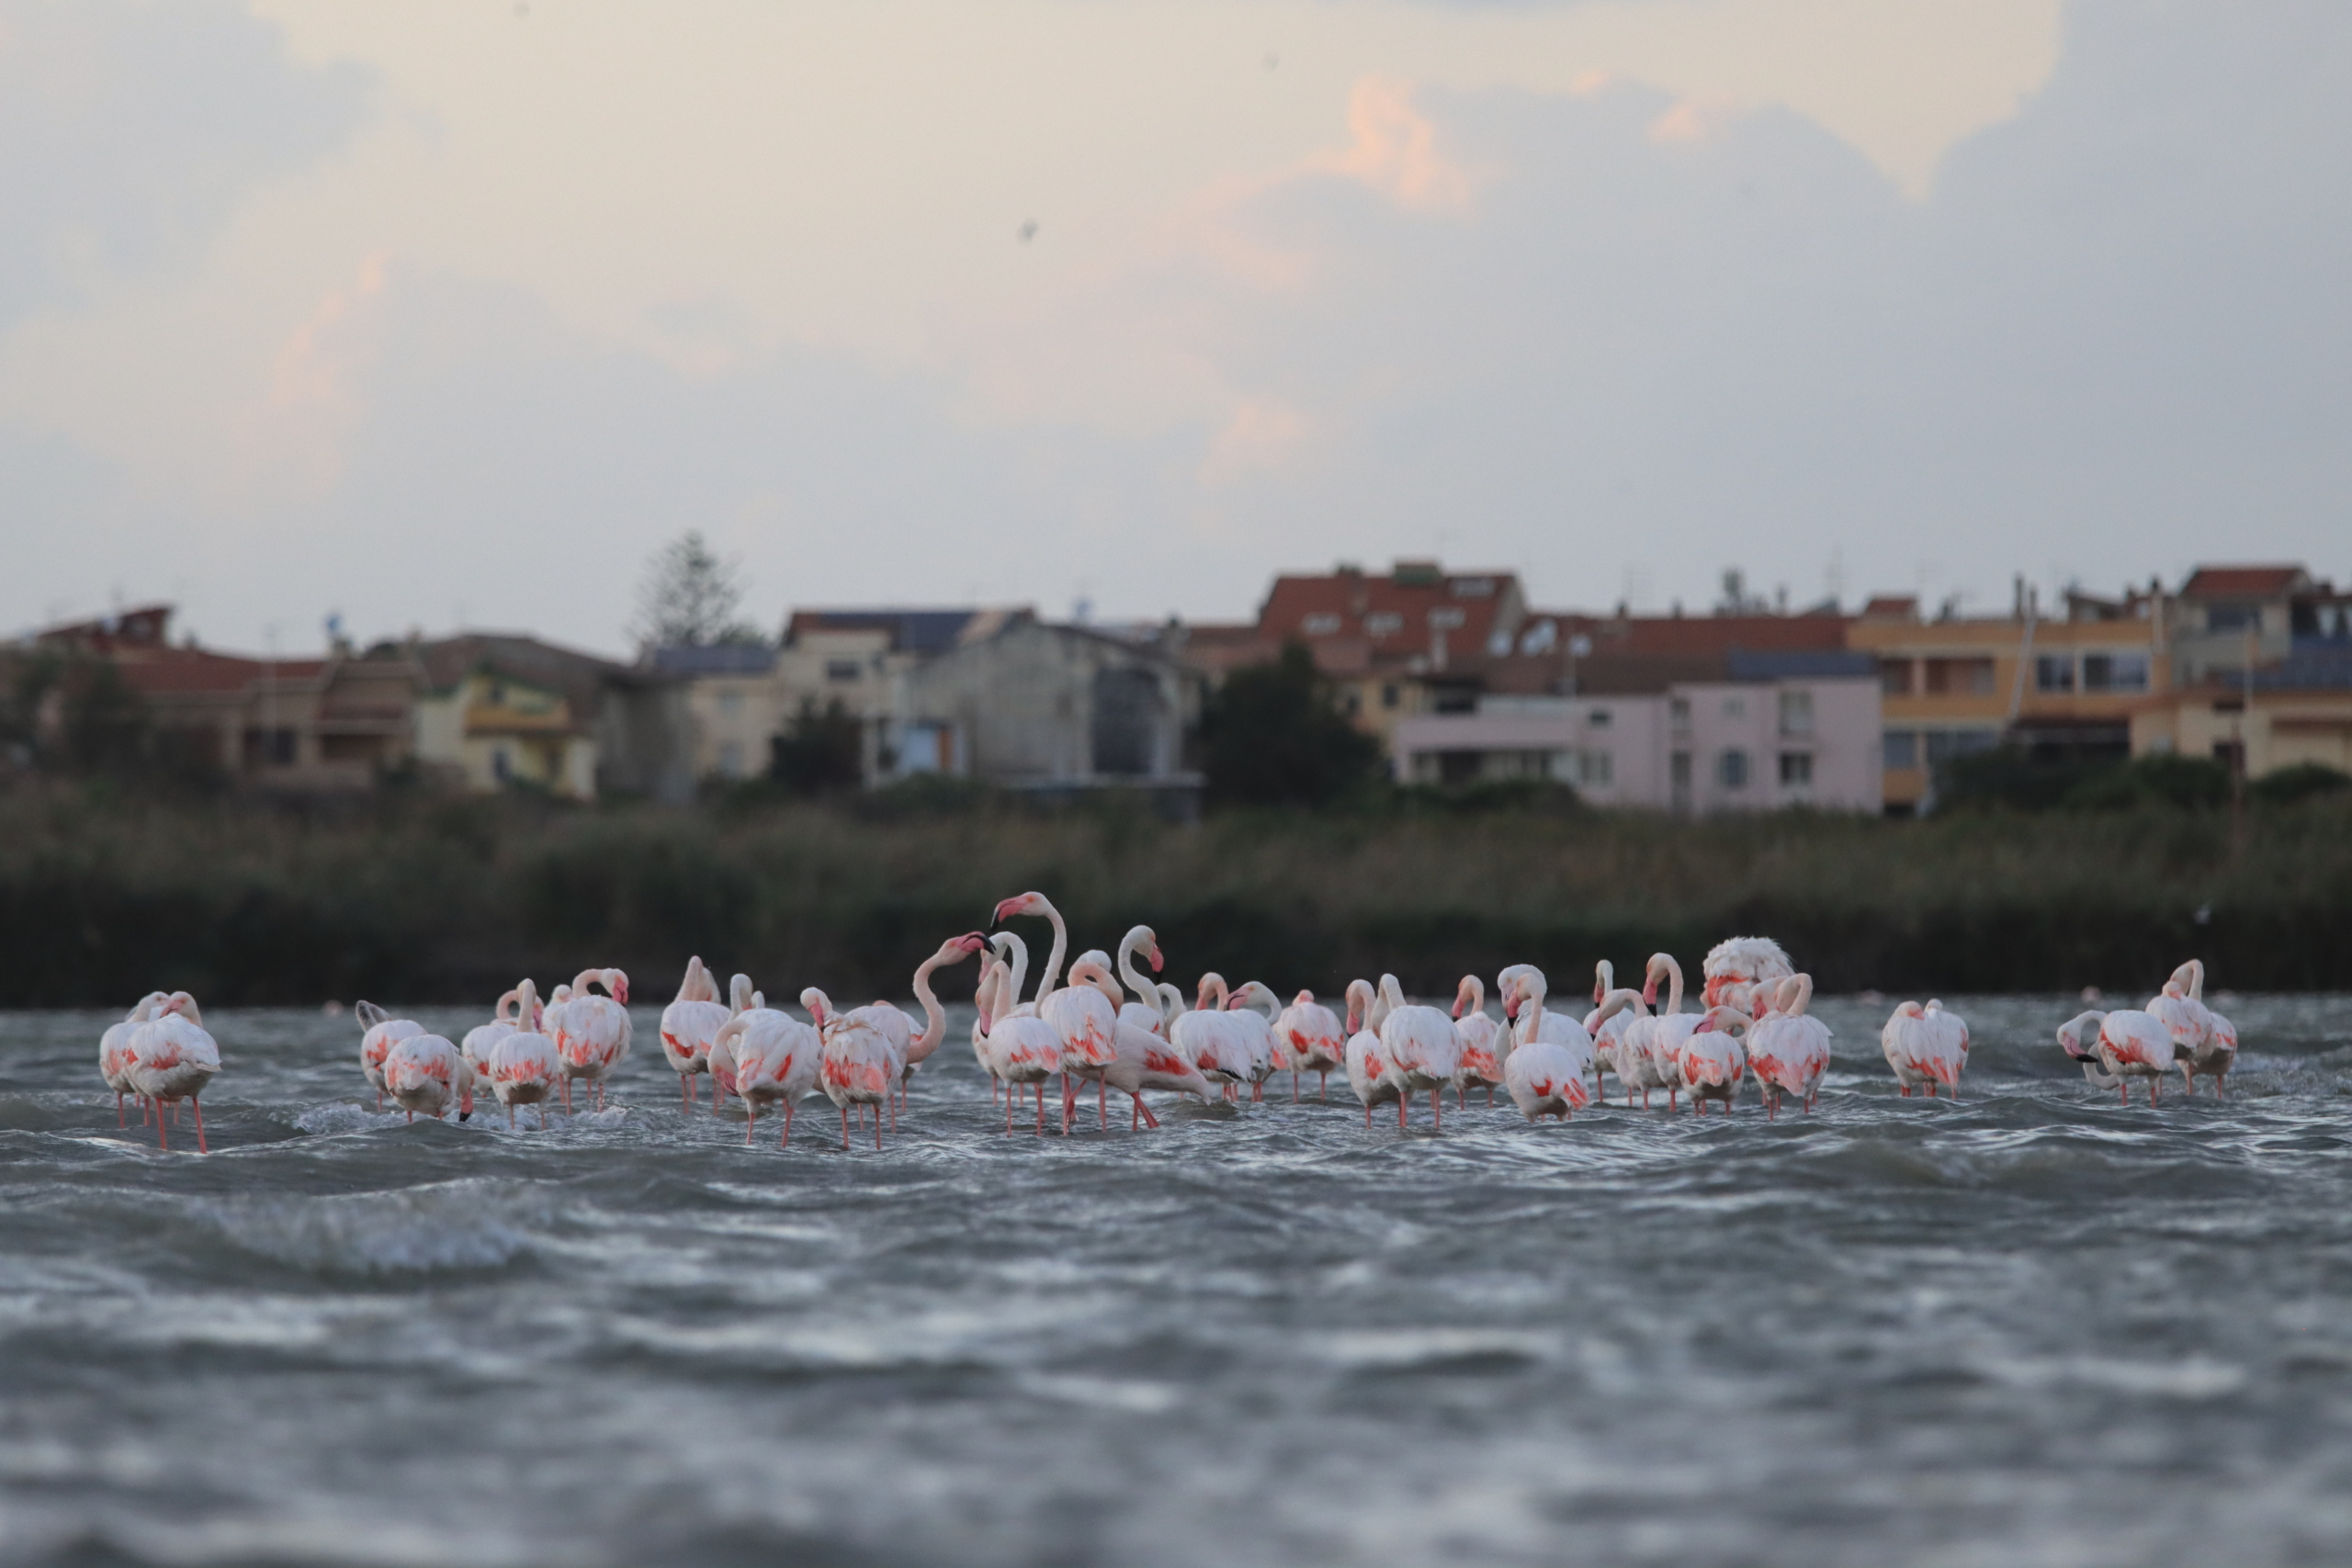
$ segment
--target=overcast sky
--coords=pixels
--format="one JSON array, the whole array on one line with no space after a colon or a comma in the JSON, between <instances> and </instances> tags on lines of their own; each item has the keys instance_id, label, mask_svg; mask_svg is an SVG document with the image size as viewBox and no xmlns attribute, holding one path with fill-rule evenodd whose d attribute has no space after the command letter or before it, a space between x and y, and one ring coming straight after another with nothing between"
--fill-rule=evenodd
<instances>
[{"instance_id":1,"label":"overcast sky","mask_svg":"<svg viewBox=\"0 0 2352 1568\"><path fill-rule=\"evenodd\" d=\"M2011 573L2105 588L2214 558L2297 558L2352 577L2352 8L2336 0L644 0L0 1L0 629L163 597L216 644L315 648L331 612L361 636L500 625L619 650L644 558L689 526L742 558L763 624L796 604L1091 601L1099 616L1251 615L1272 572L1413 555L1520 570L1543 606L1705 604L1726 566L1800 600L1893 589L2006 605Z\"/></svg>"}]
</instances>

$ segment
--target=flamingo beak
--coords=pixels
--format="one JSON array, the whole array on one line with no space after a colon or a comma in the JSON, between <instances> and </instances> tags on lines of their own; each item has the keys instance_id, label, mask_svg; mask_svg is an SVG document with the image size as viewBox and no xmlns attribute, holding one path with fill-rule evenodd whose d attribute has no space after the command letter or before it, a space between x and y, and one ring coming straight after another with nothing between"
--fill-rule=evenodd
<instances>
[{"instance_id":1,"label":"flamingo beak","mask_svg":"<svg viewBox=\"0 0 2352 1568\"><path fill-rule=\"evenodd\" d=\"M1657 999L1657 981L1655 976L1646 978L1645 984L1642 993L1644 1006L1654 1006Z\"/></svg>"},{"instance_id":2,"label":"flamingo beak","mask_svg":"<svg viewBox=\"0 0 2352 1568\"><path fill-rule=\"evenodd\" d=\"M1002 923L1011 916L1021 912L1025 900L1025 895L1002 900L996 907L994 914L994 923Z\"/></svg>"},{"instance_id":3,"label":"flamingo beak","mask_svg":"<svg viewBox=\"0 0 2352 1568\"><path fill-rule=\"evenodd\" d=\"M1507 1019L1515 1021L1520 1008L1520 999L1515 992L1504 1001Z\"/></svg>"},{"instance_id":4,"label":"flamingo beak","mask_svg":"<svg viewBox=\"0 0 2352 1568\"><path fill-rule=\"evenodd\" d=\"M1155 973L1160 972L1163 966L1162 954L1156 942L1149 952L1148 958L1151 969Z\"/></svg>"},{"instance_id":5,"label":"flamingo beak","mask_svg":"<svg viewBox=\"0 0 2352 1568\"><path fill-rule=\"evenodd\" d=\"M1463 1017L1466 1005L1466 999L1458 995L1451 1016L1457 1021Z\"/></svg>"}]
</instances>

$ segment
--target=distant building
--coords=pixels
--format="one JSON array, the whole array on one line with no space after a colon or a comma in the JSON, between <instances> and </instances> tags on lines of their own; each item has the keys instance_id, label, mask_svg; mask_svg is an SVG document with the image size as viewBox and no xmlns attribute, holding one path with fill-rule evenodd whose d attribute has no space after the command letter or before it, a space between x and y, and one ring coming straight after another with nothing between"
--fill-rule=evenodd
<instances>
[{"instance_id":1,"label":"distant building","mask_svg":"<svg viewBox=\"0 0 2352 1568\"><path fill-rule=\"evenodd\" d=\"M777 649L765 644L655 649L648 660L656 672L676 682L684 694L688 731L684 764L692 778L744 779L764 773L769 764L771 741L786 722L785 695L776 678Z\"/></svg>"},{"instance_id":2,"label":"distant building","mask_svg":"<svg viewBox=\"0 0 2352 1568\"><path fill-rule=\"evenodd\" d=\"M342 646L320 657L280 658L227 654L169 640L170 604L151 604L101 618L49 627L30 638L34 649L105 660L144 703L148 725L177 764L218 773L241 784L287 791L347 791L373 787L382 773L411 757L420 671L399 650L372 649L363 657Z\"/></svg>"},{"instance_id":3,"label":"distant building","mask_svg":"<svg viewBox=\"0 0 2352 1568\"><path fill-rule=\"evenodd\" d=\"M1453 786L1501 779L1537 778L1569 784L1593 803L1703 813L1802 806L1876 813L1883 807L1879 784L1879 683L1870 660L1832 649L1752 653L1703 647L1678 652L1596 653L1582 660L1571 688L1547 655L1516 655L1491 670L1492 686L1472 714L1419 715L1398 721L1394 741L1400 781Z\"/></svg>"},{"instance_id":4,"label":"distant building","mask_svg":"<svg viewBox=\"0 0 2352 1568\"><path fill-rule=\"evenodd\" d=\"M675 802L692 797L691 726L681 684L655 671L639 670L516 633L474 633L402 646L423 671L424 688L416 704L417 760L452 784L480 793L521 786L582 801L617 793Z\"/></svg>"},{"instance_id":5,"label":"distant building","mask_svg":"<svg viewBox=\"0 0 2352 1568\"><path fill-rule=\"evenodd\" d=\"M2044 760L2121 758L2132 750L2133 716L2149 694L2169 688L2165 615L2161 594L2132 592L2112 600L2073 592L2059 615L2044 615L2035 593L2020 583L2009 615L1921 617L1916 600L1901 596L1874 597L1847 631L1849 647L1875 660L1883 687L1883 786L1887 809L1897 816L1915 813L1931 805L1936 769L1954 758L2009 743Z\"/></svg>"},{"instance_id":6,"label":"distant building","mask_svg":"<svg viewBox=\"0 0 2352 1568\"><path fill-rule=\"evenodd\" d=\"M1035 612L1025 607L994 608L880 608L796 611L791 615L778 655L775 692L776 733L781 733L804 711L822 713L835 704L862 723L862 773L870 784L916 772L960 772L951 740L934 721L914 715L909 682L920 670L961 648L989 638L1011 625L1035 622Z\"/></svg>"},{"instance_id":7,"label":"distant building","mask_svg":"<svg viewBox=\"0 0 2352 1568\"><path fill-rule=\"evenodd\" d=\"M2171 642L2172 677L2177 684L2194 685L2217 673L2278 663L2292 653L2299 609L2308 614L2317 604L2336 599L2326 584L2315 581L2302 566L2275 565L2199 566L2185 581L2165 615Z\"/></svg>"}]
</instances>

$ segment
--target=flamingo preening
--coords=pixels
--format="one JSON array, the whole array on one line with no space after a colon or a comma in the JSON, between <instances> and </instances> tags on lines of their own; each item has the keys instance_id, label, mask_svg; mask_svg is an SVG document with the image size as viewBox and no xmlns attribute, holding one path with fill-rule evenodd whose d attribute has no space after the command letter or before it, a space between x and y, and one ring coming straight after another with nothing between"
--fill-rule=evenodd
<instances>
[{"instance_id":1,"label":"flamingo preening","mask_svg":"<svg viewBox=\"0 0 2352 1568\"><path fill-rule=\"evenodd\" d=\"M384 1090L383 1062L392 1044L398 1040L424 1032L423 1025L412 1020L391 1018L386 1010L363 998L356 1003L354 1012L363 1028L360 1056L363 1072L376 1093L376 1110L381 1111Z\"/></svg>"},{"instance_id":2,"label":"flamingo preening","mask_svg":"<svg viewBox=\"0 0 2352 1568\"><path fill-rule=\"evenodd\" d=\"M515 1125L515 1106L529 1104L538 1106L542 1131L547 1127L548 1106L564 1079L564 1065L553 1040L539 1031L538 1021L543 1016L534 982L525 978L517 987L517 1027L490 1046L490 1080L492 1095L509 1111L510 1129Z\"/></svg>"},{"instance_id":3,"label":"flamingo preening","mask_svg":"<svg viewBox=\"0 0 2352 1568\"><path fill-rule=\"evenodd\" d=\"M1285 1048L1294 1079L1294 1103L1298 1103L1298 1073L1316 1072L1320 1084L1319 1100L1328 1102L1328 1080L1331 1070L1344 1071L1347 1032L1342 1029L1340 1019L1329 1009L1317 1003L1312 990L1301 989L1275 1022L1276 1040Z\"/></svg>"},{"instance_id":4,"label":"flamingo preening","mask_svg":"<svg viewBox=\"0 0 2352 1568\"><path fill-rule=\"evenodd\" d=\"M684 1110L690 1111L695 1101L695 1077L708 1073L711 1041L718 1029L733 1013L720 999L716 982L698 956L690 956L677 996L663 1010L658 1033L665 1060L680 1079Z\"/></svg>"},{"instance_id":5,"label":"flamingo preening","mask_svg":"<svg viewBox=\"0 0 2352 1568\"><path fill-rule=\"evenodd\" d=\"M419 1111L440 1120L453 1105L458 1110L460 1122L469 1120L473 1110L475 1071L459 1048L445 1038L428 1033L409 1036L395 1043L384 1060L386 1088L412 1122Z\"/></svg>"},{"instance_id":6,"label":"flamingo preening","mask_svg":"<svg viewBox=\"0 0 2352 1568\"><path fill-rule=\"evenodd\" d=\"M127 1064L123 1072L130 1089L153 1104L159 1147L168 1151L166 1108L175 1110L179 1100L186 1098L193 1110L199 1153L209 1153L200 1106L200 1093L221 1067L218 1044L203 1027L196 1000L186 991L175 991L154 1006L148 1020L136 1025L126 1044Z\"/></svg>"},{"instance_id":7,"label":"flamingo preening","mask_svg":"<svg viewBox=\"0 0 2352 1568\"><path fill-rule=\"evenodd\" d=\"M1940 1001L1932 1000L1924 1005L1913 1000L1901 1003L1882 1031L1882 1048L1905 1098L1910 1097L1915 1089L1924 1088L1927 1097L1934 1098L1939 1084L1956 1100L1959 1094L1959 1079L1966 1063L1970 1037L1964 1021L1944 1010Z\"/></svg>"},{"instance_id":8,"label":"flamingo preening","mask_svg":"<svg viewBox=\"0 0 2352 1568\"><path fill-rule=\"evenodd\" d=\"M547 1010L548 1021L565 1068L562 1092L568 1115L571 1110L571 1083L577 1078L590 1084L594 1108L603 1109L605 1081L612 1069L628 1055L632 1025L627 1010L629 980L617 967L584 969L571 982L569 997ZM592 985L602 986L607 994L600 997L589 988Z\"/></svg>"},{"instance_id":9,"label":"flamingo preening","mask_svg":"<svg viewBox=\"0 0 2352 1568\"><path fill-rule=\"evenodd\" d=\"M2142 1010L2121 1010L2103 1012L2093 1009L2081 1013L2059 1028L2056 1039L2068 1056L2083 1066L2086 1078L2098 1088L2117 1089L2123 1104L2129 1105L2129 1081L2134 1077L2147 1079L2151 1107L2157 1101L2160 1079L2176 1065L2176 1046L2171 1029L2163 1019Z\"/></svg>"},{"instance_id":10,"label":"flamingo preening","mask_svg":"<svg viewBox=\"0 0 2352 1568\"><path fill-rule=\"evenodd\" d=\"M124 1020L108 1027L102 1034L99 1055L101 1077L116 1098L119 1128L128 1129L122 1097L128 1092L140 1100L143 1124L147 1115L146 1103L130 1086L129 1076L130 1038L139 1026L149 1021L157 1006L167 1000L171 993L153 991L142 998L126 1015Z\"/></svg>"},{"instance_id":11,"label":"flamingo preening","mask_svg":"<svg viewBox=\"0 0 2352 1568\"><path fill-rule=\"evenodd\" d=\"M1454 1079L1458 1108L1466 1103L1466 1089L1474 1085L1484 1086L1488 1105L1492 1105L1494 1086L1503 1081L1501 1055L1510 1043L1492 1017L1484 1010L1485 997L1483 981L1476 975L1466 975L1459 981L1452 1015L1460 1045Z\"/></svg>"},{"instance_id":12,"label":"flamingo preening","mask_svg":"<svg viewBox=\"0 0 2352 1568\"><path fill-rule=\"evenodd\" d=\"M1819 1084L1831 1061L1831 1031L1808 1012L1813 986L1811 976L1800 973L1778 982L1767 1010L1751 1024L1745 1043L1748 1068L1756 1077L1770 1120L1774 1120L1782 1096L1793 1094L1808 1115L1816 1102Z\"/></svg>"}]
</instances>

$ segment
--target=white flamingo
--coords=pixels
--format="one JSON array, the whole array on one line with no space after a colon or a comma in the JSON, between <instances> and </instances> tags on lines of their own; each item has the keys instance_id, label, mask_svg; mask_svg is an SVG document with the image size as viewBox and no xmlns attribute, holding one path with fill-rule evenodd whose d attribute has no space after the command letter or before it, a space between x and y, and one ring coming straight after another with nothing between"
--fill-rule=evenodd
<instances>
[{"instance_id":1,"label":"white flamingo","mask_svg":"<svg viewBox=\"0 0 2352 1568\"><path fill-rule=\"evenodd\" d=\"M1459 981L1452 1016L1460 1044L1457 1068L1453 1077L1458 1108L1466 1102L1466 1088L1476 1085L1485 1087L1488 1105L1492 1105L1494 1086L1503 1082L1501 1053L1509 1049L1509 1042L1493 1018L1485 1011L1484 982L1475 975L1466 975Z\"/></svg>"},{"instance_id":2,"label":"white flamingo","mask_svg":"<svg viewBox=\"0 0 2352 1568\"><path fill-rule=\"evenodd\" d=\"M2183 1074L2185 1092L2192 1096L2197 1077L2211 1077L2215 1081L2217 1097L2225 1097L2225 1078L2234 1063L2238 1037L2233 1024L2205 1004L2202 998L2204 968L2201 959L2191 959L2178 967L2145 1010L2164 1020L2171 1029L2176 1045L2176 1061Z\"/></svg>"},{"instance_id":3,"label":"white flamingo","mask_svg":"<svg viewBox=\"0 0 2352 1568\"><path fill-rule=\"evenodd\" d=\"M663 1010L658 1032L665 1060L681 1080L683 1111L690 1111L695 1102L695 1077L709 1072L710 1043L718 1028L733 1014L720 999L716 981L697 955L690 957L677 996Z\"/></svg>"},{"instance_id":4,"label":"white flamingo","mask_svg":"<svg viewBox=\"0 0 2352 1568\"><path fill-rule=\"evenodd\" d=\"M2141 1010L2120 1010L2107 1012L2092 1010L2079 1014L2057 1030L2057 1040L2069 1057L2082 1064L2086 1079L2100 1089L2115 1089L2128 1107L2130 1078L2143 1077L2148 1081L2150 1106L2157 1101L2160 1079L2176 1065L2175 1042L2165 1021Z\"/></svg>"},{"instance_id":5,"label":"white flamingo","mask_svg":"<svg viewBox=\"0 0 2352 1568\"><path fill-rule=\"evenodd\" d=\"M1016 915L1042 916L1049 920L1055 934L1047 964L1039 981L1036 997L1036 1014L1054 1027L1061 1043L1060 1071L1063 1081L1063 1132L1068 1134L1080 1082L1090 1081L1101 1086L1115 1051L1114 1043L1118 1011L1093 987L1055 988L1068 944L1067 928L1058 911L1043 894L1034 891L1001 901L994 914L998 924ZM1098 1112L1107 1128L1107 1115L1098 1092Z\"/></svg>"},{"instance_id":6,"label":"white flamingo","mask_svg":"<svg viewBox=\"0 0 2352 1568\"><path fill-rule=\"evenodd\" d=\"M565 1067L563 1096L568 1115L571 1110L570 1086L574 1079L589 1083L595 1109L603 1109L606 1077L628 1053L632 1025L627 1010L629 980L623 971L610 967L584 969L571 981L569 998L548 1010L557 1047ZM602 985L609 995L599 996L588 988L593 985Z\"/></svg>"},{"instance_id":7,"label":"white flamingo","mask_svg":"<svg viewBox=\"0 0 2352 1568\"><path fill-rule=\"evenodd\" d=\"M1778 1105L1784 1095L1794 1095L1808 1114L1815 1105L1820 1082L1831 1061L1831 1030L1808 1013L1813 986L1811 975L1801 973L1778 982L1769 1010L1751 1026L1745 1042L1748 1068L1755 1076L1770 1121L1776 1118Z\"/></svg>"},{"instance_id":8,"label":"white flamingo","mask_svg":"<svg viewBox=\"0 0 2352 1568\"><path fill-rule=\"evenodd\" d=\"M1207 1080L1221 1087L1223 1098L1237 1100L1238 1087L1250 1080L1253 1064L1240 1031L1245 1027L1223 1009L1229 996L1222 977L1212 972L1202 976L1198 995L1200 1005L1189 1010L1179 1010L1169 1021L1169 1039Z\"/></svg>"},{"instance_id":9,"label":"white flamingo","mask_svg":"<svg viewBox=\"0 0 2352 1568\"><path fill-rule=\"evenodd\" d=\"M1545 1013L1546 982L1541 972L1523 965L1513 977L1504 1000L1507 1014L1514 1020L1514 1044L1503 1064L1505 1089L1530 1123L1548 1113L1564 1122L1592 1100L1593 1091L1586 1086L1591 1054L1589 1033L1582 1055L1574 1047L1574 1040L1544 1037L1546 1019L1563 1016ZM1635 993L1616 989L1600 1007L1600 1021L1605 1023L1630 1004Z\"/></svg>"},{"instance_id":10,"label":"white flamingo","mask_svg":"<svg viewBox=\"0 0 2352 1568\"><path fill-rule=\"evenodd\" d=\"M1131 1097L1131 1132L1141 1122L1157 1128L1159 1121L1141 1098L1145 1089L1194 1094L1205 1103L1216 1097L1210 1085L1167 1038L1127 1022L1123 1010L1114 1034L1114 1059L1105 1072L1104 1083ZM1112 1000L1124 996L1118 980L1090 957L1082 957L1070 970L1070 984L1093 986ZM1123 944L1120 959L1131 972L1133 949ZM1130 986L1143 979L1138 973L1130 976ZM1148 928L1137 928L1149 941Z\"/></svg>"},{"instance_id":11,"label":"white flamingo","mask_svg":"<svg viewBox=\"0 0 2352 1568\"><path fill-rule=\"evenodd\" d=\"M355 1004L354 1014L364 1029L359 1055L364 1073L376 1095L375 1110L381 1111L384 1092L383 1062L392 1044L399 1040L424 1032L423 1025L412 1020L391 1018L386 1010L363 998Z\"/></svg>"},{"instance_id":12,"label":"white flamingo","mask_svg":"<svg viewBox=\"0 0 2352 1568\"><path fill-rule=\"evenodd\" d=\"M1346 1032L1333 1010L1317 1002L1313 990L1301 989L1275 1022L1276 1038L1285 1045L1294 1078L1294 1103L1298 1102L1298 1073L1310 1071L1318 1075L1320 1101L1328 1102L1328 1078L1332 1070L1345 1071Z\"/></svg>"},{"instance_id":13,"label":"white flamingo","mask_svg":"<svg viewBox=\"0 0 2352 1568\"><path fill-rule=\"evenodd\" d=\"M1521 1042L1536 1041L1554 1048L1560 1055L1540 1057L1529 1064L1528 1072L1541 1070L1548 1077L1556 1076L1557 1061L1564 1060L1573 1068L1581 1092L1571 1103L1577 1108L1589 1103L1598 1095L1598 1055L1591 1037L1577 1019L1545 1009L1549 981L1541 970L1531 964L1519 964L1509 970L1508 989L1502 998L1506 1017L1514 1023L1512 1057L1519 1055ZM1510 1057L1504 1062L1508 1089ZM1604 1021L1615 1015L1604 1010Z\"/></svg>"},{"instance_id":14,"label":"white flamingo","mask_svg":"<svg viewBox=\"0 0 2352 1568\"><path fill-rule=\"evenodd\" d=\"M1001 960L995 968L996 987L995 1005L984 1017L986 1031L974 1045L990 1077L1005 1085L1006 1133L1012 1132L1012 1113L1021 1092L1025 1087L1036 1094L1036 1134L1043 1135L1044 1084L1061 1069L1061 1041L1054 1026L1032 1011L1021 1011L1012 971Z\"/></svg>"},{"instance_id":15,"label":"white flamingo","mask_svg":"<svg viewBox=\"0 0 2352 1568\"><path fill-rule=\"evenodd\" d=\"M1272 1074L1281 1047L1273 1027L1281 1010L1281 1002L1270 987L1255 980L1246 982L1227 998L1223 1009L1234 1024L1235 1037L1246 1056L1251 1101L1262 1101L1262 1085Z\"/></svg>"},{"instance_id":16,"label":"white flamingo","mask_svg":"<svg viewBox=\"0 0 2352 1568\"><path fill-rule=\"evenodd\" d=\"M876 1150L881 1149L883 1112L905 1070L904 1057L886 1033L870 1020L826 1011L820 993L804 991L804 1007L814 995L818 1002L813 1011L820 1035L820 1085L842 1113L842 1151L850 1148L849 1120L851 1105L859 1106L861 1121L867 1108L874 1111Z\"/></svg>"},{"instance_id":17,"label":"white flamingo","mask_svg":"<svg viewBox=\"0 0 2352 1568\"><path fill-rule=\"evenodd\" d=\"M534 983L526 978L517 986L517 1027L493 1043L489 1052L489 1079L493 1096L509 1111L510 1129L515 1125L515 1106L537 1105L542 1131L548 1126L548 1107L564 1078L563 1062L551 1037L540 1032L537 1021L544 1017Z\"/></svg>"},{"instance_id":18,"label":"white flamingo","mask_svg":"<svg viewBox=\"0 0 2352 1568\"><path fill-rule=\"evenodd\" d=\"M498 1041L521 1027L515 1013L520 998L520 989L510 989L498 998L491 1022L469 1029L459 1043L459 1051L480 1082L489 1082L490 1052ZM526 1027L537 1028L539 1021L534 1018Z\"/></svg>"},{"instance_id":19,"label":"white flamingo","mask_svg":"<svg viewBox=\"0 0 2352 1568\"><path fill-rule=\"evenodd\" d=\"M411 1036L395 1043L385 1060L384 1070L387 1089L412 1123L419 1111L440 1120L454 1103L461 1122L469 1120L473 1111L475 1077L472 1066L457 1045L443 1037L428 1033Z\"/></svg>"},{"instance_id":20,"label":"white flamingo","mask_svg":"<svg viewBox=\"0 0 2352 1568\"><path fill-rule=\"evenodd\" d=\"M716 1115L726 1099L736 1092L736 1073L731 1040L723 1043L714 1030L711 1046L706 1057L706 1067L713 1080L712 1115ZM763 1006L763 1000L754 989L748 976L739 973L731 976L729 987L729 1015L730 1019L754 1007Z\"/></svg>"},{"instance_id":21,"label":"white flamingo","mask_svg":"<svg viewBox=\"0 0 2352 1568\"><path fill-rule=\"evenodd\" d=\"M170 993L153 991L144 997L127 1012L124 1020L110 1026L103 1032L100 1043L99 1061L102 1078L117 1099L119 1128L128 1129L122 1097L128 1092L138 1098L128 1078L130 1038L139 1026L150 1020L156 1007L169 998ZM141 1100L143 1124L147 1114L144 1100Z\"/></svg>"},{"instance_id":22,"label":"white flamingo","mask_svg":"<svg viewBox=\"0 0 2352 1568\"><path fill-rule=\"evenodd\" d=\"M198 1008L189 993L177 990L156 1005L150 1018L136 1027L127 1044L128 1061L124 1075L131 1089L153 1103L160 1148L168 1150L166 1109L175 1110L179 1100L186 1099L193 1109L199 1153L209 1153L200 1106L200 1093L220 1069L219 1045L202 1026Z\"/></svg>"},{"instance_id":23,"label":"white flamingo","mask_svg":"<svg viewBox=\"0 0 2352 1568\"><path fill-rule=\"evenodd\" d=\"M1904 1097L1910 1098L1914 1089L1923 1088L1928 1098L1935 1098L1939 1085L1948 1088L1953 1100L1958 1098L1960 1076L1965 1066L1970 1037L1964 1021L1943 1010L1939 1000L1923 1005L1914 1000L1899 1004L1882 1030L1882 1047Z\"/></svg>"},{"instance_id":24,"label":"white flamingo","mask_svg":"<svg viewBox=\"0 0 2352 1568\"><path fill-rule=\"evenodd\" d=\"M1698 1026L1701 1015L1681 1012L1685 981L1679 963L1670 953L1655 953L1647 962L1642 1000L1655 1007L1661 979L1669 985L1667 1003L1655 1017L1636 1018L1626 1026L1618 1054L1621 1064L1630 1061L1628 1047L1636 1045L1649 1057L1643 1101L1646 1109L1648 1087L1663 1088L1668 1092L1670 1111L1678 1108L1678 1095L1686 1085L1680 1064L1682 1048Z\"/></svg>"}]
</instances>

